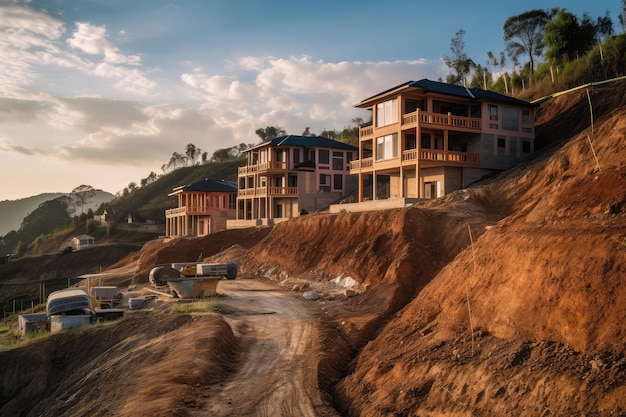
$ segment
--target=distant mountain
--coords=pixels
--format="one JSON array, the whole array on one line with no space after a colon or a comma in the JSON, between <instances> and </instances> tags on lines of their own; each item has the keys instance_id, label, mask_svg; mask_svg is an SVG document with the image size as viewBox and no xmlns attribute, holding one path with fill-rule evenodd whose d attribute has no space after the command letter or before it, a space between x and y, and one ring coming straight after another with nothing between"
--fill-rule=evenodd
<instances>
[{"instance_id":1,"label":"distant mountain","mask_svg":"<svg viewBox=\"0 0 626 417\"><path fill-rule=\"evenodd\" d=\"M69 195L69 193L43 193L38 195L15 200L6 200L0 201L0 236L4 236L7 233L13 230L18 230L24 218L43 203L65 195ZM91 209L95 211L102 203L111 201L114 197L113 194L100 190L96 190L96 194L84 208L85 212Z\"/></svg>"}]
</instances>

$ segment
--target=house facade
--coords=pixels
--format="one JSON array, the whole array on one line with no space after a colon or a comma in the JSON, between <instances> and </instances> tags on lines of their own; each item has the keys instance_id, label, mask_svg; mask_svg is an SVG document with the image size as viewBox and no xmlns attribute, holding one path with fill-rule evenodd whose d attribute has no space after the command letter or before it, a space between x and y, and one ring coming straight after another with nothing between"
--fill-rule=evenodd
<instances>
[{"instance_id":1,"label":"house facade","mask_svg":"<svg viewBox=\"0 0 626 417\"><path fill-rule=\"evenodd\" d=\"M460 189L488 174L507 169L534 151L534 113L532 104L507 96L477 88L467 88L423 79L402 84L364 100L354 106L372 111L372 125L360 128L359 147L359 159L351 162L350 172L358 177L358 201L390 199L402 199L409 203L422 199L437 198L455 190Z\"/></svg>"},{"instance_id":2,"label":"house facade","mask_svg":"<svg viewBox=\"0 0 626 417\"><path fill-rule=\"evenodd\" d=\"M263 143L246 150L246 165L238 169L237 221L228 221L228 228L234 228L269 225L309 212L326 208L347 194L356 190L356 178L350 175L350 162L357 157L357 148L351 145L324 137L287 135Z\"/></svg>"},{"instance_id":3,"label":"house facade","mask_svg":"<svg viewBox=\"0 0 626 417\"><path fill-rule=\"evenodd\" d=\"M70 244L74 250L78 251L86 248L91 246L95 244L95 238L89 235L84 234L79 236L74 237L70 240Z\"/></svg>"},{"instance_id":4,"label":"house facade","mask_svg":"<svg viewBox=\"0 0 626 417\"><path fill-rule=\"evenodd\" d=\"M177 197L178 207L166 210L165 215L166 219L165 230L166 237L191 237L202 236L226 229L226 220L236 218L237 185L229 182L205 179L188 185L177 187L168 195Z\"/></svg>"}]
</instances>

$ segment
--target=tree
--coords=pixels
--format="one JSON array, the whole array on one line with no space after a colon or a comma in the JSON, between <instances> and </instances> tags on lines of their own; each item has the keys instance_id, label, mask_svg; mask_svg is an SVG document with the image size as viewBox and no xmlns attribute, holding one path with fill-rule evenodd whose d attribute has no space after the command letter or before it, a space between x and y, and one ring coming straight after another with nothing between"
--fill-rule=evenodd
<instances>
[{"instance_id":1,"label":"tree","mask_svg":"<svg viewBox=\"0 0 626 417\"><path fill-rule=\"evenodd\" d=\"M145 178L140 180L141 187L143 187L154 182L157 178L157 174L153 172L149 172L151 173Z\"/></svg>"},{"instance_id":2,"label":"tree","mask_svg":"<svg viewBox=\"0 0 626 417\"><path fill-rule=\"evenodd\" d=\"M189 143L186 147L186 151L187 161L189 165L196 165L196 161L198 157L201 153L201 149L196 147L194 144Z\"/></svg>"},{"instance_id":3,"label":"tree","mask_svg":"<svg viewBox=\"0 0 626 417\"><path fill-rule=\"evenodd\" d=\"M510 57L518 57L525 54L529 59L529 63L531 78L534 74L534 57L540 55L543 49L543 28L551 19L554 11L547 11L539 9L534 9L518 15L510 17L506 20L503 27L504 33L504 40L506 43L507 51Z\"/></svg>"},{"instance_id":4,"label":"tree","mask_svg":"<svg viewBox=\"0 0 626 417\"><path fill-rule=\"evenodd\" d=\"M306 127L302 134L300 135L303 136L314 136L314 134L310 132L310 127Z\"/></svg>"},{"instance_id":5,"label":"tree","mask_svg":"<svg viewBox=\"0 0 626 417\"><path fill-rule=\"evenodd\" d=\"M613 23L610 17L609 11L607 11L604 17L598 17L597 20L596 27L597 33L601 39L599 40L605 39L613 35L614 30L613 29Z\"/></svg>"},{"instance_id":6,"label":"tree","mask_svg":"<svg viewBox=\"0 0 626 417\"><path fill-rule=\"evenodd\" d=\"M619 18L623 28L623 33L626 34L626 0L622 0L622 12Z\"/></svg>"},{"instance_id":7,"label":"tree","mask_svg":"<svg viewBox=\"0 0 626 417\"><path fill-rule=\"evenodd\" d=\"M211 158L211 162L225 162L225 161L233 159L233 155L232 153L233 149L232 147L230 148L225 148L216 150L213 154Z\"/></svg>"},{"instance_id":8,"label":"tree","mask_svg":"<svg viewBox=\"0 0 626 417\"><path fill-rule=\"evenodd\" d=\"M474 65L473 60L469 59L464 51L465 43L463 39L465 31L461 28L451 40L450 50L453 56L445 56L443 57L445 64L453 71L447 78L447 82L451 84L466 85L466 79Z\"/></svg>"},{"instance_id":9,"label":"tree","mask_svg":"<svg viewBox=\"0 0 626 417\"><path fill-rule=\"evenodd\" d=\"M81 185L71 190L70 197L74 206L81 208L81 215L83 212L84 206L92 201L89 200L96 195L96 190L92 186L88 185Z\"/></svg>"},{"instance_id":10,"label":"tree","mask_svg":"<svg viewBox=\"0 0 626 417\"><path fill-rule=\"evenodd\" d=\"M254 132L264 141L269 141L273 139L287 134L285 130L279 126L268 126L265 128L259 128Z\"/></svg>"},{"instance_id":11,"label":"tree","mask_svg":"<svg viewBox=\"0 0 626 417\"><path fill-rule=\"evenodd\" d=\"M554 19L546 24L544 28L544 43L546 47L545 57L549 60L560 64L564 60L573 60L582 55L591 49L595 43L595 38L597 27L592 22L590 17L585 13L580 22L576 16L565 9L560 9Z\"/></svg>"}]
</instances>

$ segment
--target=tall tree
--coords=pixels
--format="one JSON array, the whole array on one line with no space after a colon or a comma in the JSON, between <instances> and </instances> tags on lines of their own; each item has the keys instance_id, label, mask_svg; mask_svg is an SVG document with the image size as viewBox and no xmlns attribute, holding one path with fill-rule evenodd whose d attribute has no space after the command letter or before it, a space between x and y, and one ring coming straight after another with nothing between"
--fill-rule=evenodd
<instances>
[{"instance_id":1,"label":"tall tree","mask_svg":"<svg viewBox=\"0 0 626 417\"><path fill-rule=\"evenodd\" d=\"M189 143L186 147L186 151L187 161L189 165L196 165L196 161L198 157L201 153L201 149L196 147L194 144Z\"/></svg>"},{"instance_id":2,"label":"tall tree","mask_svg":"<svg viewBox=\"0 0 626 417\"><path fill-rule=\"evenodd\" d=\"M545 57L553 62L560 63L564 60L573 60L582 55L591 49L595 43L595 38L597 27L586 13L580 21L577 16L564 9L560 9L554 19L546 24L544 28L544 44L546 47Z\"/></svg>"},{"instance_id":3,"label":"tall tree","mask_svg":"<svg viewBox=\"0 0 626 417\"><path fill-rule=\"evenodd\" d=\"M80 207L82 215L84 206L92 201L89 200L96 195L96 190L92 186L88 185L80 185L72 190L70 194L71 201L75 207Z\"/></svg>"},{"instance_id":4,"label":"tall tree","mask_svg":"<svg viewBox=\"0 0 626 417\"><path fill-rule=\"evenodd\" d=\"M464 38L465 32L462 28L456 34L454 38L452 38L450 48L451 56L444 56L443 59L447 66L451 69L452 73L447 78L448 83L453 84L466 85L466 79L475 64L467 55L464 50L465 46Z\"/></svg>"},{"instance_id":5,"label":"tall tree","mask_svg":"<svg viewBox=\"0 0 626 417\"><path fill-rule=\"evenodd\" d=\"M287 134L285 130L279 126L268 126L265 128L259 128L254 132L264 141L269 141L273 139Z\"/></svg>"},{"instance_id":6,"label":"tall tree","mask_svg":"<svg viewBox=\"0 0 626 417\"><path fill-rule=\"evenodd\" d=\"M518 57L525 54L529 59L529 63L531 78L534 74L534 56L540 56L543 49L543 28L551 19L553 12L539 9L533 9L518 15L510 17L506 20L503 27L504 33L504 40L506 43L507 51L510 57Z\"/></svg>"},{"instance_id":7,"label":"tall tree","mask_svg":"<svg viewBox=\"0 0 626 417\"><path fill-rule=\"evenodd\" d=\"M601 39L605 39L613 35L614 30L613 27L613 23L610 17L610 13L611 12L607 11L604 17L598 17L596 26L597 30L597 33Z\"/></svg>"}]
</instances>

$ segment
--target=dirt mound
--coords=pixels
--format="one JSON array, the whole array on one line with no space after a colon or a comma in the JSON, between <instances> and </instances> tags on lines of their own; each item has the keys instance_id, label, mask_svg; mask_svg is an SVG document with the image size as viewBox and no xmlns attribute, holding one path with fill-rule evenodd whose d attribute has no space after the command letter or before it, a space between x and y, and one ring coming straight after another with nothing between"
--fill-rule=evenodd
<instances>
[{"instance_id":1,"label":"dirt mound","mask_svg":"<svg viewBox=\"0 0 626 417\"><path fill-rule=\"evenodd\" d=\"M249 249L263 239L271 230L266 228L251 228L247 229L223 231L202 237L192 238L160 239L146 243L139 253L124 259L114 266L121 268L134 264L135 268L132 278L133 283L148 283L148 276L151 269L158 265L166 265L175 262L194 262L199 259L204 260L215 256L234 246L245 249ZM236 252L232 256L241 256L242 252Z\"/></svg>"},{"instance_id":2,"label":"dirt mound","mask_svg":"<svg viewBox=\"0 0 626 417\"><path fill-rule=\"evenodd\" d=\"M588 127L547 159L537 159L529 165L519 167L481 186L468 190L469 198L488 206L490 198L511 214L486 232L439 273L383 332L360 353L353 373L338 385L336 393L347 415L537 415L622 415L626 410L624 339L626 332L626 312L622 304L626 296L626 286L622 279L626 270L626 141L626 109L622 107L596 125L594 135ZM590 145L590 139L597 155L597 163Z\"/></svg>"},{"instance_id":3,"label":"dirt mound","mask_svg":"<svg viewBox=\"0 0 626 417\"><path fill-rule=\"evenodd\" d=\"M156 315L137 314L117 325L60 333L43 341L7 352L0 352L0 398L6 402L0 403L0 415L30 416L53 415L181 416L188 415L186 411L191 405L189 401L199 401L193 390L220 382L224 379L237 356L238 345L230 327L220 316ZM182 339L188 343L175 343Z\"/></svg>"}]
</instances>

